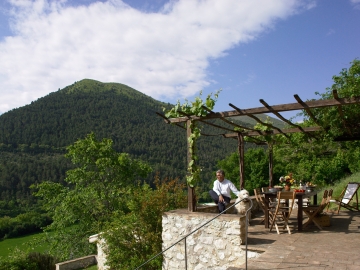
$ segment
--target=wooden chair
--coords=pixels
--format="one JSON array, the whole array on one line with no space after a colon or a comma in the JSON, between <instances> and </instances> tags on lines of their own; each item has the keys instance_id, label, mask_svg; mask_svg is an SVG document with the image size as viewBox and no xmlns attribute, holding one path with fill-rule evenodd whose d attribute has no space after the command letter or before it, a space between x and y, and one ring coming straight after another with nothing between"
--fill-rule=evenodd
<instances>
[{"instance_id":1,"label":"wooden chair","mask_svg":"<svg viewBox=\"0 0 360 270\"><path fill-rule=\"evenodd\" d=\"M257 202L260 208L264 213L265 216L267 214L265 208L266 210L265 205L266 203L264 198L261 194L261 192L260 188L256 188L255 190L254 188L254 194ZM265 222L265 217L261 220L260 224ZM271 221L272 216L270 211L269 213L269 217ZM272 208L274 207L270 204L268 207L268 209Z\"/></svg>"},{"instance_id":2,"label":"wooden chair","mask_svg":"<svg viewBox=\"0 0 360 270\"><path fill-rule=\"evenodd\" d=\"M278 226L278 222L282 222L283 224L283 229L287 228L288 233L291 234L290 227L289 229L288 223L294 204L295 200L296 192L283 191L279 191L277 195L277 205L274 211L272 208L269 212L273 212L273 215L271 223L270 230L271 231L274 225L275 225L277 232L277 234L280 234ZM286 206L280 202L283 200L288 200L290 205Z\"/></svg>"},{"instance_id":3,"label":"wooden chair","mask_svg":"<svg viewBox=\"0 0 360 270\"><path fill-rule=\"evenodd\" d=\"M272 198L268 199L270 200L270 205L274 206L275 208L277 203L276 200L277 199ZM268 187L261 187L262 192L268 192L270 188Z\"/></svg>"},{"instance_id":4,"label":"wooden chair","mask_svg":"<svg viewBox=\"0 0 360 270\"><path fill-rule=\"evenodd\" d=\"M337 213L339 213L340 208L343 207L349 210L354 211L354 210L359 211L358 198L357 190L358 191L360 184L360 183L353 182L349 182L346 187L342 192L339 197L340 198L335 199L331 199L327 207L327 211L328 211L329 205L330 203L334 203L338 204L338 208ZM354 205L352 205L352 201L354 197L355 196L356 201Z\"/></svg>"},{"instance_id":5,"label":"wooden chair","mask_svg":"<svg viewBox=\"0 0 360 270\"><path fill-rule=\"evenodd\" d=\"M332 199L332 195L333 191L331 188L328 192L326 206L328 210L330 203Z\"/></svg>"},{"instance_id":6,"label":"wooden chair","mask_svg":"<svg viewBox=\"0 0 360 270\"><path fill-rule=\"evenodd\" d=\"M303 229L304 228L310 224L313 223L321 230L322 230L321 224L319 222L317 218L323 211L328 204L329 200L328 194L328 190L325 190L323 196L322 200L320 204L321 205L311 205L307 207L303 207L303 212L307 215L308 219L306 221L303 225Z\"/></svg>"}]
</instances>

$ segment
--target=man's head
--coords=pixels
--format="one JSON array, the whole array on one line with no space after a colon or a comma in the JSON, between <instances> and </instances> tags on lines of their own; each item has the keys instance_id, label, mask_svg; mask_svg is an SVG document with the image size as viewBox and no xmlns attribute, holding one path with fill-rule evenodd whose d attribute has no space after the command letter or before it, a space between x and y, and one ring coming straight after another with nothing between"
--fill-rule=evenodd
<instances>
[{"instance_id":1,"label":"man's head","mask_svg":"<svg viewBox=\"0 0 360 270\"><path fill-rule=\"evenodd\" d=\"M225 179L225 172L222 170L218 170L216 173L217 180L221 182Z\"/></svg>"}]
</instances>

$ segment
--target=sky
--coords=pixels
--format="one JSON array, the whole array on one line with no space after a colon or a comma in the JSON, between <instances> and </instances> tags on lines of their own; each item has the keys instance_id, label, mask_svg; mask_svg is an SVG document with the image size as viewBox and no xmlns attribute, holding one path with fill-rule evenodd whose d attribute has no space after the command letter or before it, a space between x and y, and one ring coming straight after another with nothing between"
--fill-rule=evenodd
<instances>
[{"instance_id":1,"label":"sky","mask_svg":"<svg viewBox=\"0 0 360 270\"><path fill-rule=\"evenodd\" d=\"M86 78L106 82L122 83L158 100L174 104L179 100L182 104L185 99L192 101L202 91L203 98L221 89L214 111L234 110L227 104L231 103L242 109L262 107L258 99L264 99L270 106L296 102L293 95L298 94L303 100L318 99L316 92L323 93L333 84L332 77L339 74L343 68L349 68L351 61L360 57L360 0L171 0L26 0L1 0L0 8L0 114L27 105L39 98ZM283 116L291 118L296 112L287 112Z\"/></svg>"}]
</instances>

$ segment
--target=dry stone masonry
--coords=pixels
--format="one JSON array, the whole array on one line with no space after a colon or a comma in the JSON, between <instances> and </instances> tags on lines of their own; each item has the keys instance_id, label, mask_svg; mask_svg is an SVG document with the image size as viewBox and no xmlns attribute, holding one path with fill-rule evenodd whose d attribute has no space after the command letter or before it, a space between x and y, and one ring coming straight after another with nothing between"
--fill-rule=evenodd
<instances>
[{"instance_id":1,"label":"dry stone masonry","mask_svg":"<svg viewBox=\"0 0 360 270\"><path fill-rule=\"evenodd\" d=\"M241 265L245 262L245 248L240 245L245 245L246 230L245 225L247 217L230 214L226 214L219 217L193 234L187 237L186 242L186 256L185 253L185 241L182 241L164 253L163 270L173 270L185 269L185 255L187 258L187 269L200 270L200 269L215 270L223 270ZM190 212L185 209L180 209L164 213L162 222L163 230L162 236L163 242L163 250L167 248L180 239L211 219L217 214L200 212Z\"/></svg>"}]
</instances>

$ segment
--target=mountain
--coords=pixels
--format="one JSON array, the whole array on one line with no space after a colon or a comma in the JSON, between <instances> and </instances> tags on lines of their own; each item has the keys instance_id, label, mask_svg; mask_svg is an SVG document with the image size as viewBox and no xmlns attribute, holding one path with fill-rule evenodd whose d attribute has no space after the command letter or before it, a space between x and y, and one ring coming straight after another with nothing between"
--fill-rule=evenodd
<instances>
[{"instance_id":1,"label":"mountain","mask_svg":"<svg viewBox=\"0 0 360 270\"><path fill-rule=\"evenodd\" d=\"M145 180L151 183L155 173L159 173L161 177L178 177L183 180L186 172L186 132L181 128L167 124L154 112L162 112L162 107L171 107L171 104L160 102L132 88L120 83L104 83L87 78L39 99L26 106L3 113L0 118L0 200L31 199L31 195L28 188L30 184L49 180L57 182L63 182L66 170L72 167L70 163L64 156L66 146L73 144L76 140L81 139L91 132L95 133L97 139L109 138L113 140L115 149L120 152L126 152L135 158L141 159L152 165L154 172ZM206 190L214 178L217 161L224 158L237 149L237 141L233 139L225 139L220 136L201 136L198 149L200 164L203 168L203 175L204 182L201 186ZM209 126L203 129L208 133L215 134L224 132Z\"/></svg>"}]
</instances>

